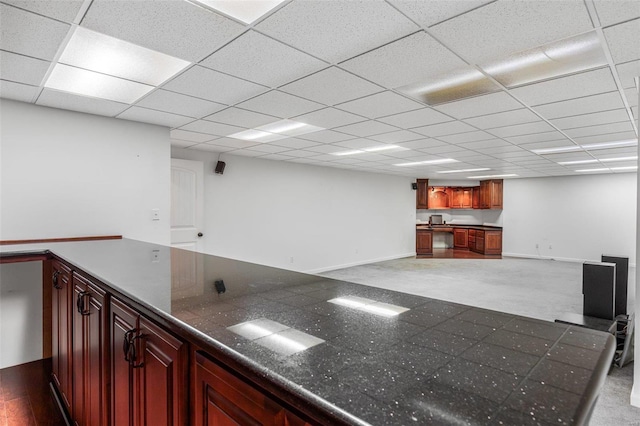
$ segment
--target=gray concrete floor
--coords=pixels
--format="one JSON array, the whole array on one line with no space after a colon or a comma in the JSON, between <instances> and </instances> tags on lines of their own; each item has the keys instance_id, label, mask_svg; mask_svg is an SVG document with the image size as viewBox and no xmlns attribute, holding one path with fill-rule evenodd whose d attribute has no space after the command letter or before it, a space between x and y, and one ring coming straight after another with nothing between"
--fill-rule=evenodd
<instances>
[{"instance_id":1,"label":"gray concrete floor","mask_svg":"<svg viewBox=\"0 0 640 426\"><path fill-rule=\"evenodd\" d=\"M426 259L404 258L326 272L324 276L391 290L480 307L535 318L552 321L564 313L582 313L582 264L549 260L511 258L495 259ZM629 402L633 378L633 362L621 369L614 368L608 377L591 419L591 426L640 426L640 408L632 407ZM635 269L630 269L628 302L629 312L633 310L635 295Z\"/></svg>"}]
</instances>

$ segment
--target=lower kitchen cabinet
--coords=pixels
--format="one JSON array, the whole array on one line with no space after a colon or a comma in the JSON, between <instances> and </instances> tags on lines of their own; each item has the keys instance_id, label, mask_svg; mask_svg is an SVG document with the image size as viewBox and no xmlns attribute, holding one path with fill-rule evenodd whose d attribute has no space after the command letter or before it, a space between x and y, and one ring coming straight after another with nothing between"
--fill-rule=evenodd
<instances>
[{"instance_id":1,"label":"lower kitchen cabinet","mask_svg":"<svg viewBox=\"0 0 640 426\"><path fill-rule=\"evenodd\" d=\"M52 261L51 282L53 288L52 293L52 379L59 392L61 401L65 408L70 414L72 397L72 371L71 367L72 355L72 313L71 306L72 294L71 269L57 261Z\"/></svg>"},{"instance_id":2,"label":"lower kitchen cabinet","mask_svg":"<svg viewBox=\"0 0 640 426\"><path fill-rule=\"evenodd\" d=\"M90 281L74 272L72 276L73 294L74 303L72 321L73 357L72 361L73 393L71 413L74 424L96 426L108 424L108 415L107 384L108 376L107 325L108 296L106 292Z\"/></svg>"},{"instance_id":3,"label":"lower kitchen cabinet","mask_svg":"<svg viewBox=\"0 0 640 426\"><path fill-rule=\"evenodd\" d=\"M417 255L429 255L433 254L433 231L418 228L416 231L416 251Z\"/></svg>"},{"instance_id":4,"label":"lower kitchen cabinet","mask_svg":"<svg viewBox=\"0 0 640 426\"><path fill-rule=\"evenodd\" d=\"M453 231L454 249L464 249L468 248L468 229L464 228L455 228Z\"/></svg>"},{"instance_id":5,"label":"lower kitchen cabinet","mask_svg":"<svg viewBox=\"0 0 640 426\"><path fill-rule=\"evenodd\" d=\"M246 383L231 373L199 351L195 351L194 382L195 387L194 398L194 422L195 426L278 425L286 426L309 425L304 420L284 408L254 387Z\"/></svg>"},{"instance_id":6,"label":"lower kitchen cabinet","mask_svg":"<svg viewBox=\"0 0 640 426\"><path fill-rule=\"evenodd\" d=\"M112 382L111 397L112 425L184 425L188 423L188 350L186 344L150 321L145 317L114 297L111 302L111 378Z\"/></svg>"},{"instance_id":7,"label":"lower kitchen cabinet","mask_svg":"<svg viewBox=\"0 0 640 426\"><path fill-rule=\"evenodd\" d=\"M469 230L468 244L470 250L486 255L502 255L502 230Z\"/></svg>"}]
</instances>

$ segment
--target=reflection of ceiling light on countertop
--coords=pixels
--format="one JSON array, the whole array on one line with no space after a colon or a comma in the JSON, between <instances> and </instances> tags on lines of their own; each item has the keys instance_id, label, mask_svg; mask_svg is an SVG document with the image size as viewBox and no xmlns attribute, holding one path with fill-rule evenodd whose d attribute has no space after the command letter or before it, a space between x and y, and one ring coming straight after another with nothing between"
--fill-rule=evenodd
<instances>
[{"instance_id":1,"label":"reflection of ceiling light on countertop","mask_svg":"<svg viewBox=\"0 0 640 426\"><path fill-rule=\"evenodd\" d=\"M82 27L77 26L47 81L45 87L86 96L90 96L122 102L132 103L144 95L188 66L189 62L121 40L92 31Z\"/></svg>"},{"instance_id":2,"label":"reflection of ceiling light on countertop","mask_svg":"<svg viewBox=\"0 0 640 426\"><path fill-rule=\"evenodd\" d=\"M425 161L413 162L394 164L396 166L407 166L428 165L433 165L451 163L459 162L460 161L453 159L447 158L445 159L427 160Z\"/></svg>"},{"instance_id":3,"label":"reflection of ceiling light on countertop","mask_svg":"<svg viewBox=\"0 0 640 426\"><path fill-rule=\"evenodd\" d=\"M513 54L501 60L479 65L481 69L501 84L509 88L596 68L607 65L607 61L596 32L591 32ZM397 88L400 92L417 99L429 105L435 105L498 91L499 87L480 71L470 68L454 70L426 81L418 82Z\"/></svg>"},{"instance_id":4,"label":"reflection of ceiling light on countertop","mask_svg":"<svg viewBox=\"0 0 640 426\"><path fill-rule=\"evenodd\" d=\"M438 171L435 173L440 173L444 174L449 173L457 173L472 172L485 171L492 170L489 168L476 168L474 169L464 169L454 170Z\"/></svg>"},{"instance_id":5,"label":"reflection of ceiling light on countertop","mask_svg":"<svg viewBox=\"0 0 640 426\"><path fill-rule=\"evenodd\" d=\"M248 24L253 22L283 2L285 0L195 0L197 2L208 6L229 16Z\"/></svg>"},{"instance_id":6,"label":"reflection of ceiling light on countertop","mask_svg":"<svg viewBox=\"0 0 640 426\"><path fill-rule=\"evenodd\" d=\"M370 313L381 316L390 317L396 316L411 309L403 307L356 296L344 296L328 300L329 303L335 304L352 308Z\"/></svg>"}]
</instances>

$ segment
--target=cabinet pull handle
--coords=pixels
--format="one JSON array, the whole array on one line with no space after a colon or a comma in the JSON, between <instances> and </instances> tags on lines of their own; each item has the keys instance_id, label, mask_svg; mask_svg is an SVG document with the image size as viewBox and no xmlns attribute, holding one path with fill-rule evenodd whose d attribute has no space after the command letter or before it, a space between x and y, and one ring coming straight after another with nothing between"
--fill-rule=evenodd
<instances>
[{"instance_id":1,"label":"cabinet pull handle","mask_svg":"<svg viewBox=\"0 0 640 426\"><path fill-rule=\"evenodd\" d=\"M132 346L132 336L136 331L137 330L134 328L127 331L124 336L123 343L123 347L124 359L130 364L131 364Z\"/></svg>"},{"instance_id":2,"label":"cabinet pull handle","mask_svg":"<svg viewBox=\"0 0 640 426\"><path fill-rule=\"evenodd\" d=\"M139 368L144 366L144 361L142 361L138 363L136 363L137 354L136 345L136 340L145 338L145 335L141 334L133 337L131 342L131 346L133 349L133 355L131 359L130 364L132 368Z\"/></svg>"},{"instance_id":3,"label":"cabinet pull handle","mask_svg":"<svg viewBox=\"0 0 640 426\"><path fill-rule=\"evenodd\" d=\"M54 270L52 277L52 281L54 288L58 289L62 289L62 286L58 284L58 279L61 271L57 270L55 272Z\"/></svg>"},{"instance_id":4,"label":"cabinet pull handle","mask_svg":"<svg viewBox=\"0 0 640 426\"><path fill-rule=\"evenodd\" d=\"M90 313L89 307L85 305L85 297L90 296L89 292L85 291L82 291L78 293L76 304L78 312L82 315L89 315Z\"/></svg>"}]
</instances>

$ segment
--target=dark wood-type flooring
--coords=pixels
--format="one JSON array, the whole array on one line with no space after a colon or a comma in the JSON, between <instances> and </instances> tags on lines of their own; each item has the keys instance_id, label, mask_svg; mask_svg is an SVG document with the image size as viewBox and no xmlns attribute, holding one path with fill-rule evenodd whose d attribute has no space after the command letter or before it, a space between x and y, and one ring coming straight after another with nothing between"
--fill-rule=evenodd
<instances>
[{"instance_id":1,"label":"dark wood-type flooring","mask_svg":"<svg viewBox=\"0 0 640 426\"><path fill-rule=\"evenodd\" d=\"M61 426L66 425L50 392L49 383L51 372L51 358L0 369L0 426L23 426L34 425Z\"/></svg>"},{"instance_id":2,"label":"dark wood-type flooring","mask_svg":"<svg viewBox=\"0 0 640 426\"><path fill-rule=\"evenodd\" d=\"M475 259L501 259L501 255L485 255L468 250L460 249L433 249L433 255L427 256L417 256L417 258L452 258Z\"/></svg>"}]
</instances>

